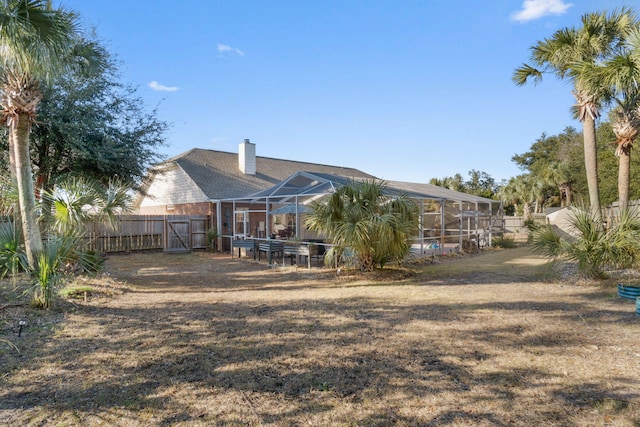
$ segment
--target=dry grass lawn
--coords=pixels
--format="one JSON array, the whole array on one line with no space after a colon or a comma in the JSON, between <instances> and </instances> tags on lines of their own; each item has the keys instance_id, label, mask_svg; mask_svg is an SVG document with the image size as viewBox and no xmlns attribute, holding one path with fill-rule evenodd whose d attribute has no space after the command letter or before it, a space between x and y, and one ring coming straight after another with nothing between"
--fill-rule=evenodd
<instances>
[{"instance_id":1,"label":"dry grass lawn","mask_svg":"<svg viewBox=\"0 0 640 427\"><path fill-rule=\"evenodd\" d=\"M618 299L614 285L557 279L541 260L520 248L427 265L414 265L415 275L341 276L324 269L269 268L264 264L213 254L170 255L157 253L110 257L107 263L108 276L85 281L95 289L88 297L62 302L48 314L0 302L0 425L252 426L640 426L640 320L631 301ZM21 317L28 321L19 338L16 325Z\"/></svg>"}]
</instances>

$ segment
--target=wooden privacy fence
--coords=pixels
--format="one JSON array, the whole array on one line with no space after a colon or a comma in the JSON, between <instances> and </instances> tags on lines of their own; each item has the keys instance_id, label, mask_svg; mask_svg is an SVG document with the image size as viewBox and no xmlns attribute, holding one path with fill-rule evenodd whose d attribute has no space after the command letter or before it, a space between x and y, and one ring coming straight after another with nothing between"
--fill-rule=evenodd
<instances>
[{"instance_id":1,"label":"wooden privacy fence","mask_svg":"<svg viewBox=\"0 0 640 427\"><path fill-rule=\"evenodd\" d=\"M86 248L99 253L112 253L151 250L162 250L166 252L188 252L195 249L206 249L209 220L209 216L198 216L176 215L169 216L153 215L120 216L116 230L111 229L107 223L95 221L87 223L87 232L85 238Z\"/></svg>"}]
</instances>

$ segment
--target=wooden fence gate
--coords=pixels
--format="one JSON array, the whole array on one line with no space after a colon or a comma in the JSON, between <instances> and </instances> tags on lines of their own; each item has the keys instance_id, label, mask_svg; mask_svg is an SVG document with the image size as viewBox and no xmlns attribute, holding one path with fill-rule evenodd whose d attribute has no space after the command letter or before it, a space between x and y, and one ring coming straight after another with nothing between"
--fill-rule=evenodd
<instances>
[{"instance_id":1,"label":"wooden fence gate","mask_svg":"<svg viewBox=\"0 0 640 427\"><path fill-rule=\"evenodd\" d=\"M86 249L102 253L109 253L128 252L140 250L162 250L173 253L188 252L195 249L206 249L209 218L205 216L189 216L185 215L165 216L138 216L133 215L120 217L117 230L112 230L107 224L99 222L91 222L87 224L88 230L85 239Z\"/></svg>"},{"instance_id":2,"label":"wooden fence gate","mask_svg":"<svg viewBox=\"0 0 640 427\"><path fill-rule=\"evenodd\" d=\"M172 220L168 219L165 223L166 227L165 233L166 239L164 251L167 252L191 252L190 225L190 221L186 220Z\"/></svg>"}]
</instances>

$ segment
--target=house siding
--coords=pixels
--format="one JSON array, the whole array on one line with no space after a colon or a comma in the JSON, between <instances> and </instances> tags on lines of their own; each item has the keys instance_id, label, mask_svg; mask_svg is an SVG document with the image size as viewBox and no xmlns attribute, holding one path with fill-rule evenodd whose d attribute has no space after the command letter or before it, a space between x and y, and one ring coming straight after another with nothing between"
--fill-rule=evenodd
<instances>
[{"instance_id":1,"label":"house siding","mask_svg":"<svg viewBox=\"0 0 640 427\"><path fill-rule=\"evenodd\" d=\"M373 177L355 169L336 166L323 165L262 157L256 157L257 172L253 175L243 174L239 167L238 154L211 150L193 149L156 166L150 177L147 187L140 193L135 205L138 212L142 214L199 214L216 215L209 206L205 207L198 205L213 200L222 200L243 197L270 188L298 171L305 170L350 177L369 178Z\"/></svg>"},{"instance_id":2,"label":"house siding","mask_svg":"<svg viewBox=\"0 0 640 427\"><path fill-rule=\"evenodd\" d=\"M212 204L208 202L201 202L199 203L167 204L152 206L140 206L138 213L142 215L206 215L211 216L212 214ZM213 215L215 215L214 211Z\"/></svg>"},{"instance_id":3,"label":"house siding","mask_svg":"<svg viewBox=\"0 0 640 427\"><path fill-rule=\"evenodd\" d=\"M176 165L175 167L156 174L150 186L147 191L150 196L143 197L139 207L141 213L167 213L165 210L171 211L182 205L198 205L207 202L208 198L203 192L182 168Z\"/></svg>"}]
</instances>

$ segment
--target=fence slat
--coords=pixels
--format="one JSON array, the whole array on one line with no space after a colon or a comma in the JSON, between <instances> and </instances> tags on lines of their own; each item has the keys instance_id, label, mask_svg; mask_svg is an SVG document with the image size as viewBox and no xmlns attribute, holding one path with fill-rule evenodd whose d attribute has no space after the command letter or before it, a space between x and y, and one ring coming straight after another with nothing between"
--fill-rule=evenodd
<instances>
[{"instance_id":1,"label":"fence slat","mask_svg":"<svg viewBox=\"0 0 640 427\"><path fill-rule=\"evenodd\" d=\"M190 226L191 241L193 242L191 249L201 249L206 248L206 234L209 222L209 216L201 216L175 215L169 216L147 215L128 215L119 217L117 230L112 230L106 222L92 221L86 224L88 231L84 238L85 247L89 250L99 253L128 253L133 251L166 250L164 246L165 238L165 222L180 220L188 222Z\"/></svg>"}]
</instances>

